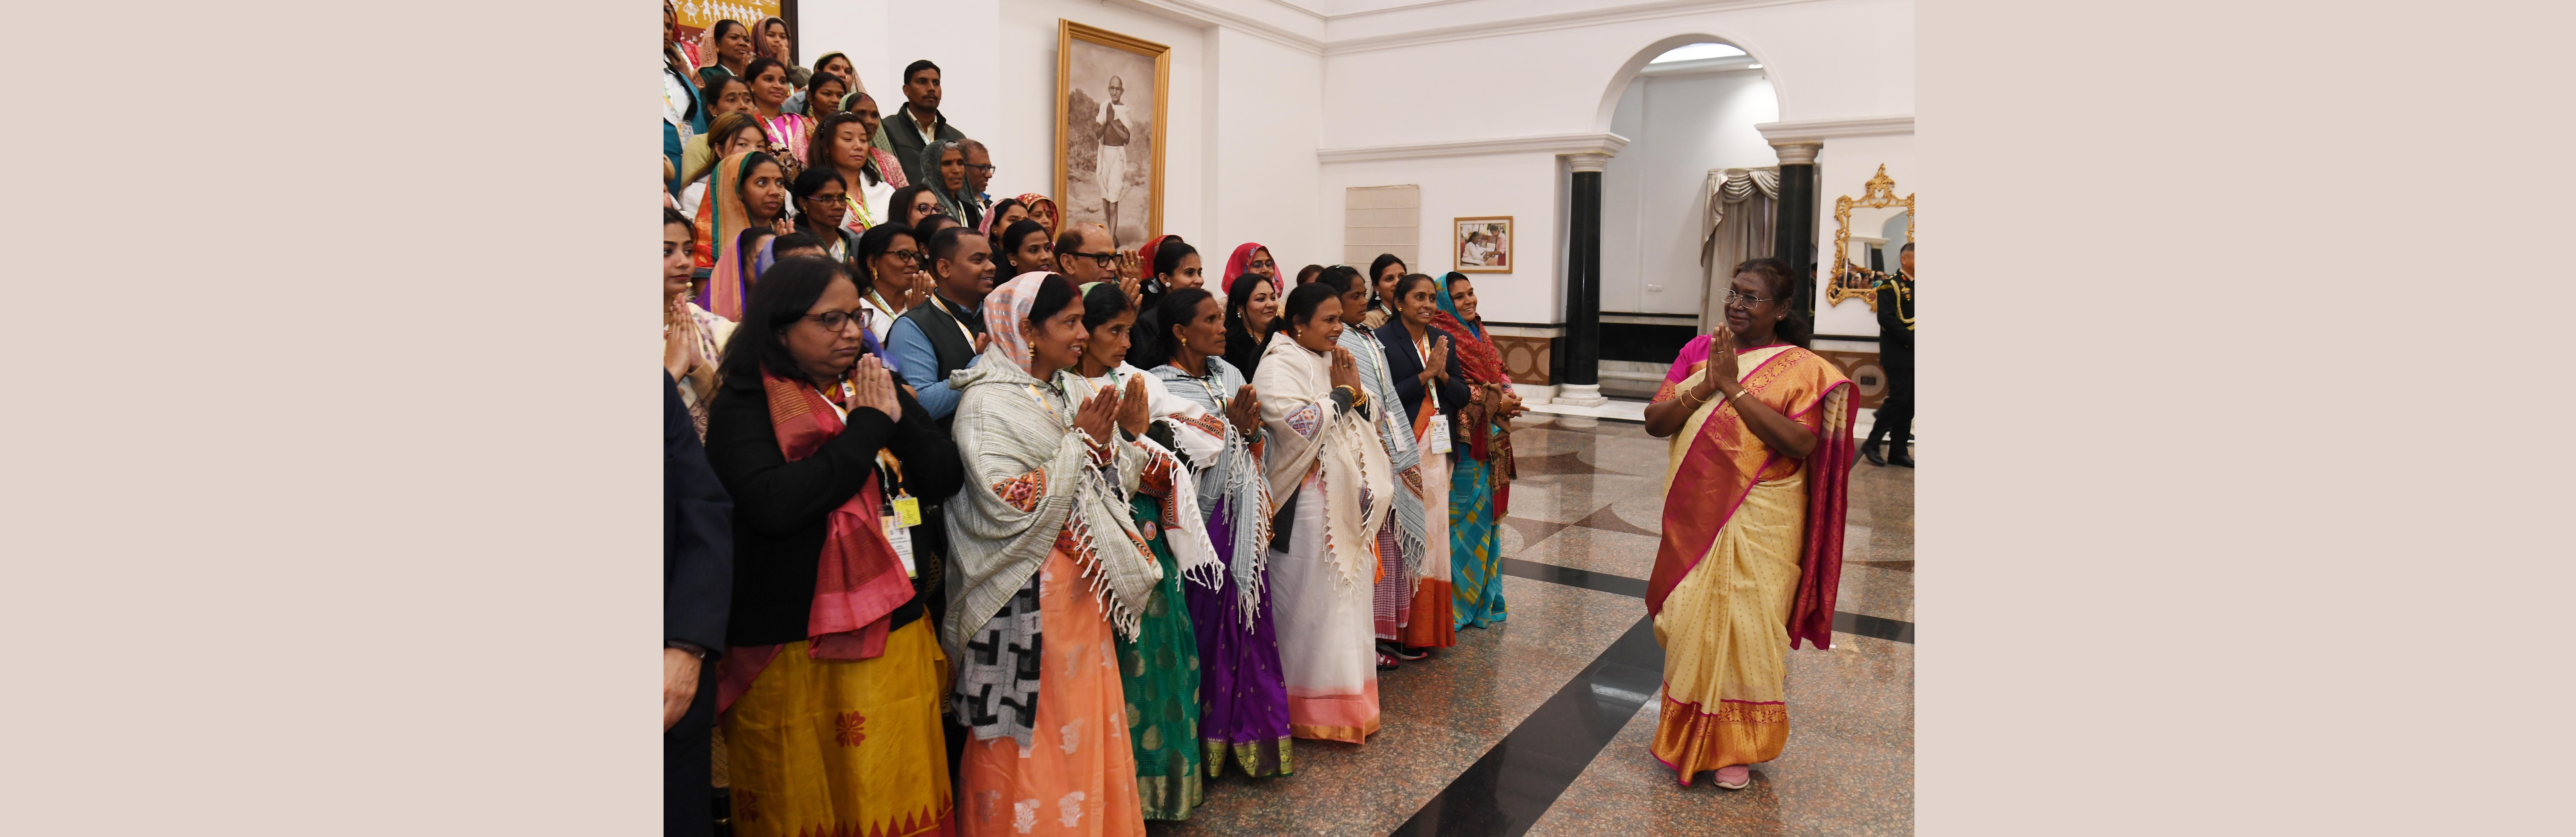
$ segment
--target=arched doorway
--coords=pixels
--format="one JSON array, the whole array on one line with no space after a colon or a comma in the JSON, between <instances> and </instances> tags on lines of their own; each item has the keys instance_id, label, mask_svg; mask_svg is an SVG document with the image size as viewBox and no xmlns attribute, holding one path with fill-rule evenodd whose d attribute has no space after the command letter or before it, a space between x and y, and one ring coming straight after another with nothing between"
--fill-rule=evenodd
<instances>
[{"instance_id":1,"label":"arched doorway","mask_svg":"<svg viewBox=\"0 0 2576 837\"><path fill-rule=\"evenodd\" d=\"M1778 120L1779 101L1767 67L1751 52L1720 39L1694 35L1664 39L1645 54L1611 102L1608 129L1631 142L1607 163L1602 180L1600 382L1606 396L1636 398L1650 397L1682 345L1701 332L1712 238L1710 199L1728 170L1747 171L1776 167L1777 157L1754 125ZM1757 214L1773 210L1769 200L1757 198L1730 211ZM1726 249L1729 263L1747 255Z\"/></svg>"}]
</instances>

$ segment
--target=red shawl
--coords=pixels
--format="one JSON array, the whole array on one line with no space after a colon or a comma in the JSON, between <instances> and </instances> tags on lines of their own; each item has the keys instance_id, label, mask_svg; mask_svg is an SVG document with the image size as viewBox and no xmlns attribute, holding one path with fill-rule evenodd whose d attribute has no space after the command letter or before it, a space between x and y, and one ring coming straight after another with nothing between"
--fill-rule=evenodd
<instances>
[{"instance_id":1,"label":"red shawl","mask_svg":"<svg viewBox=\"0 0 2576 837\"><path fill-rule=\"evenodd\" d=\"M1235 279L1246 272L1253 252L1265 249L1263 245L1248 242L1235 249L1226 263L1222 277L1222 286L1230 289ZM1284 296L1286 290L1279 290L1278 293Z\"/></svg>"},{"instance_id":2,"label":"red shawl","mask_svg":"<svg viewBox=\"0 0 2576 837\"><path fill-rule=\"evenodd\" d=\"M1851 401L1852 383L1826 359L1793 345L1767 360L1744 376L1742 384L1757 399L1817 433L1818 445L1802 463L1772 451L1749 430L1732 404L1719 404L1690 441L1671 479L1662 517L1662 534L1646 598L1650 614L1657 614L1672 589L1707 555L1722 530L1755 484L1805 470L1808 502L1800 555L1800 577L1787 627L1793 650L1802 638L1817 648L1830 648L1835 599L1839 580L1850 468L1856 448L1851 433L1858 406ZM1838 415L1828 415L1827 405L1839 403Z\"/></svg>"},{"instance_id":3,"label":"red shawl","mask_svg":"<svg viewBox=\"0 0 2576 837\"><path fill-rule=\"evenodd\" d=\"M881 525L882 491L876 476L871 475L860 492L828 514L826 538L818 560L817 583L808 621L809 658L837 660L871 659L882 656L890 630L890 613L915 595L911 583ZM780 449L789 462L809 457L846 428L842 419L814 388L763 372L763 383ZM782 646L736 648L725 656L719 693L719 713L741 696Z\"/></svg>"}]
</instances>

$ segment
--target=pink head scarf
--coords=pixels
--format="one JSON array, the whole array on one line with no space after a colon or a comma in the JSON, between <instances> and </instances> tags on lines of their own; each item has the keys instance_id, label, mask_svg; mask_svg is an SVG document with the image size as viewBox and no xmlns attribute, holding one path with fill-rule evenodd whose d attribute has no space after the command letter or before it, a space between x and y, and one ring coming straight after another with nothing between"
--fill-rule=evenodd
<instances>
[{"instance_id":1,"label":"pink head scarf","mask_svg":"<svg viewBox=\"0 0 2576 837\"><path fill-rule=\"evenodd\" d=\"M1247 272L1252 253L1267 249L1262 245L1255 243L1246 243L1239 246L1228 259L1222 278L1225 287L1231 288L1234 279ZM1274 285L1278 283L1273 279Z\"/></svg>"},{"instance_id":2,"label":"pink head scarf","mask_svg":"<svg viewBox=\"0 0 2576 837\"><path fill-rule=\"evenodd\" d=\"M1023 331L1023 325L1034 305L1035 298L1044 281L1058 274L1041 271L1023 273L999 286L984 299L982 310L992 349L1000 351L1025 373L1031 374L1030 339Z\"/></svg>"}]
</instances>

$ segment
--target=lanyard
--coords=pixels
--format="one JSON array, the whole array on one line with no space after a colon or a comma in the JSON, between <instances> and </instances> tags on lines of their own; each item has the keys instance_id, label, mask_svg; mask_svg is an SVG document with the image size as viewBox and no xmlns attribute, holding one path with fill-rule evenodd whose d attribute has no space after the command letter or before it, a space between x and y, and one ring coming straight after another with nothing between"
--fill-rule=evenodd
<instances>
[{"instance_id":1,"label":"lanyard","mask_svg":"<svg viewBox=\"0 0 2576 837\"><path fill-rule=\"evenodd\" d=\"M971 348L976 336L972 330L964 324L965 316L960 310L951 307L948 302L934 293L932 299L942 312L948 314Z\"/></svg>"}]
</instances>

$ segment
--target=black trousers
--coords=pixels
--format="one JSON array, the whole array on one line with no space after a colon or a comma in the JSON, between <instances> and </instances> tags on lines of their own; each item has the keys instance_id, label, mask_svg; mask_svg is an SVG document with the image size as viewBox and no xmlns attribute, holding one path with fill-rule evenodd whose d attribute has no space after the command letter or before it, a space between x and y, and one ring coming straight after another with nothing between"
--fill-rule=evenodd
<instances>
[{"instance_id":1,"label":"black trousers","mask_svg":"<svg viewBox=\"0 0 2576 837\"><path fill-rule=\"evenodd\" d=\"M1877 410L1867 443L1874 446L1884 437L1891 441L1890 452L1903 452L1911 439L1910 428L1914 412L1914 369L1909 356L1903 365L1887 364L1882 367L1888 378L1888 395Z\"/></svg>"},{"instance_id":2,"label":"black trousers","mask_svg":"<svg viewBox=\"0 0 2576 837\"><path fill-rule=\"evenodd\" d=\"M699 688L692 703L679 722L666 732L664 761L665 785L666 837L711 837L715 831L712 817L711 738L718 684L715 665L703 666Z\"/></svg>"}]
</instances>

